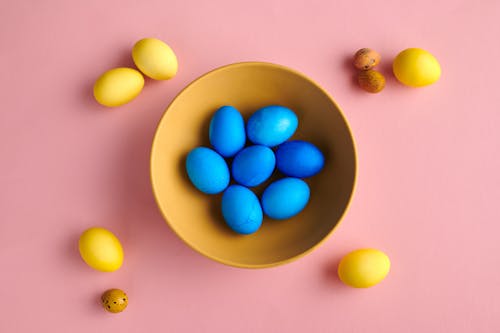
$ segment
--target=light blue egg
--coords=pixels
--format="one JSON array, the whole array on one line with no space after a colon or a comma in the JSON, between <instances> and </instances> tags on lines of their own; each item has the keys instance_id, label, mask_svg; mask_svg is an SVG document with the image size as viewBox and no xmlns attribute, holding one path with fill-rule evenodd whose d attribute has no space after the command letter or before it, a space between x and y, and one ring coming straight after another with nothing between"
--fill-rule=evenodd
<instances>
[{"instance_id":1,"label":"light blue egg","mask_svg":"<svg viewBox=\"0 0 500 333\"><path fill-rule=\"evenodd\" d=\"M276 152L276 165L278 170L284 174L291 177L303 178L310 177L320 172L323 168L325 159L321 151L314 144L304 141L297 140L295 141L289 141L284 143L279 146Z\"/></svg>"},{"instance_id":2,"label":"light blue egg","mask_svg":"<svg viewBox=\"0 0 500 333\"><path fill-rule=\"evenodd\" d=\"M234 158L231 169L234 180L240 184L249 187L257 186L266 181L270 177L274 170L275 166L275 156L273 151L268 147L260 145L254 145L243 149Z\"/></svg>"},{"instance_id":3,"label":"light blue egg","mask_svg":"<svg viewBox=\"0 0 500 333\"><path fill-rule=\"evenodd\" d=\"M271 105L257 110L248 120L246 128L248 139L255 144L266 145L264 146L273 147L278 145L289 139L296 131L298 124L298 119L295 113L288 108L276 105Z\"/></svg>"},{"instance_id":4,"label":"light blue egg","mask_svg":"<svg viewBox=\"0 0 500 333\"><path fill-rule=\"evenodd\" d=\"M214 194L222 192L228 186L230 179L229 169L226 162L218 153L211 149L204 147L197 147L188 154L186 161L186 169L189 178L195 187L202 192L208 194Z\"/></svg>"},{"instance_id":5,"label":"light blue egg","mask_svg":"<svg viewBox=\"0 0 500 333\"><path fill-rule=\"evenodd\" d=\"M209 132L209 139L211 144L218 153L224 157L232 157L245 146L246 137L244 119L237 109L231 106L223 106L217 110L210 121Z\"/></svg>"},{"instance_id":6,"label":"light blue egg","mask_svg":"<svg viewBox=\"0 0 500 333\"><path fill-rule=\"evenodd\" d=\"M250 234L256 232L261 226L263 218L263 212L258 197L250 190L244 186L236 185L231 185L225 191L222 198L222 214L228 226L237 233L244 234Z\"/></svg>"},{"instance_id":7,"label":"light blue egg","mask_svg":"<svg viewBox=\"0 0 500 333\"><path fill-rule=\"evenodd\" d=\"M265 214L272 219L288 219L298 214L305 208L309 200L310 192L308 185L303 180L296 178L284 178L271 183L265 190L261 199L262 207Z\"/></svg>"}]
</instances>

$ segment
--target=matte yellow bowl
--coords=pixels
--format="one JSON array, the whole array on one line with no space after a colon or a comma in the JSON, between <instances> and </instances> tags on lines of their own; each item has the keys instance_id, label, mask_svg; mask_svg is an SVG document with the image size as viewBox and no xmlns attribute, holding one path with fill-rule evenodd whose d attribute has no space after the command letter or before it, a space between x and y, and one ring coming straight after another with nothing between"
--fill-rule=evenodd
<instances>
[{"instance_id":1,"label":"matte yellow bowl","mask_svg":"<svg viewBox=\"0 0 500 333\"><path fill-rule=\"evenodd\" d=\"M275 266L290 262L308 253L326 239L340 221L348 206L355 186L356 166L355 146L347 123L337 105L325 91L307 77L293 70L274 64L255 62L233 64L219 68L204 75L193 82L178 95L167 109L158 126L151 151L151 176L153 191L158 205L165 219L177 235L195 250L209 258L228 265L247 268L261 268ZM255 234L244 236L236 234L226 226L221 213L221 195L205 195L195 189L188 179L185 169L185 159L190 150L199 145L209 146L208 133L210 118L221 105L234 105L246 119L257 109L270 104L284 105L295 111L299 119L299 127L293 138L311 141L322 150L326 158L325 168L317 175L307 180L311 190L310 202L304 211L292 219L281 221L264 219L262 227ZM259 195L265 187L261 186L257 191Z\"/></svg>"}]
</instances>

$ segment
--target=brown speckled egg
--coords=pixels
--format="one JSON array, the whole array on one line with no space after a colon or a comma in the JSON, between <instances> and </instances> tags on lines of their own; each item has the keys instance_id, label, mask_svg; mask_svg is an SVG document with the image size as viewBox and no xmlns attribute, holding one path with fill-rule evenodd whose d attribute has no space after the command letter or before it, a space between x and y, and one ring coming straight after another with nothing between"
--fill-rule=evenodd
<instances>
[{"instance_id":1,"label":"brown speckled egg","mask_svg":"<svg viewBox=\"0 0 500 333\"><path fill-rule=\"evenodd\" d=\"M117 313L121 312L127 307L128 303L128 298L124 291L117 289L111 289L104 292L101 297L101 301L103 306L108 312Z\"/></svg>"},{"instance_id":2,"label":"brown speckled egg","mask_svg":"<svg viewBox=\"0 0 500 333\"><path fill-rule=\"evenodd\" d=\"M373 93L377 93L384 89L385 85L385 79L383 75L379 72L374 70L369 70L365 71L361 71L358 75L358 82L361 88L368 92Z\"/></svg>"},{"instance_id":3,"label":"brown speckled egg","mask_svg":"<svg viewBox=\"0 0 500 333\"><path fill-rule=\"evenodd\" d=\"M354 65L357 69L364 70L368 70L372 68L380 63L381 57L379 53L371 49L367 48L362 48L355 53L354 60Z\"/></svg>"}]
</instances>

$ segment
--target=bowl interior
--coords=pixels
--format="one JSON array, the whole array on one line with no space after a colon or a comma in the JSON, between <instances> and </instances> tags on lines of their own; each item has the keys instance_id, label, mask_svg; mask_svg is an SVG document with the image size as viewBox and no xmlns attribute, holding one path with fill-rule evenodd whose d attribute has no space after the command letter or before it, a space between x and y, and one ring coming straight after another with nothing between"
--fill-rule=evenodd
<instances>
[{"instance_id":1,"label":"bowl interior","mask_svg":"<svg viewBox=\"0 0 500 333\"><path fill-rule=\"evenodd\" d=\"M324 91L313 82L301 74L282 66L265 63L240 63L223 67L208 73L192 83L175 98L159 123L152 148L151 163L151 174L153 189L159 207L165 218L176 234L195 250L208 257L226 264L241 267L266 267L288 262L306 253L322 241L338 223L346 210L354 188L356 168L355 148L349 128L338 107ZM234 105L246 119L257 109L270 104L284 105L294 110L299 119L299 127L292 139L300 139L310 141L319 147L325 155L326 163L321 173L307 180L311 189L310 202L304 211L290 220L280 221L265 219L260 230L254 234L246 236L237 235L226 226L221 213L221 195L205 195L195 189L188 179L185 169L185 159L189 151L198 145L209 146L208 129L211 116L221 105ZM255 192L260 195L265 186L260 186Z\"/></svg>"}]
</instances>

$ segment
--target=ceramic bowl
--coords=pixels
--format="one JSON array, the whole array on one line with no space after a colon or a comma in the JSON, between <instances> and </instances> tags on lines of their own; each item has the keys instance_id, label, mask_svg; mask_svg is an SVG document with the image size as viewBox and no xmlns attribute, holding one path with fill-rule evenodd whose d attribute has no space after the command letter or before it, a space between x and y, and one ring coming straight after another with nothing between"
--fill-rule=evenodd
<instances>
[{"instance_id":1,"label":"ceramic bowl","mask_svg":"<svg viewBox=\"0 0 500 333\"><path fill-rule=\"evenodd\" d=\"M211 259L228 265L247 268L261 268L274 266L290 262L310 252L326 239L340 222L348 207L355 186L356 172L356 155L354 142L348 125L340 109L327 92L310 79L294 70L275 64L255 62L233 64L216 69L198 78L184 89L172 102L159 122L152 147L151 158L151 178L154 195L160 210L168 224L179 237L193 249ZM190 183L185 170L185 160L189 151L198 146L209 146L208 132L210 119L216 110L223 105L232 105L240 111L246 120L257 109L270 104L282 105L293 109L299 118L298 129L292 138L310 141L321 149L326 158L325 167L319 174L306 180L310 186L311 196L307 206L297 217L281 221L265 218L262 227L252 235L238 235L226 226L221 213L221 195L206 195L200 192ZM255 188L256 194L260 195L266 186ZM279 178L277 173L273 179Z\"/></svg>"}]
</instances>

